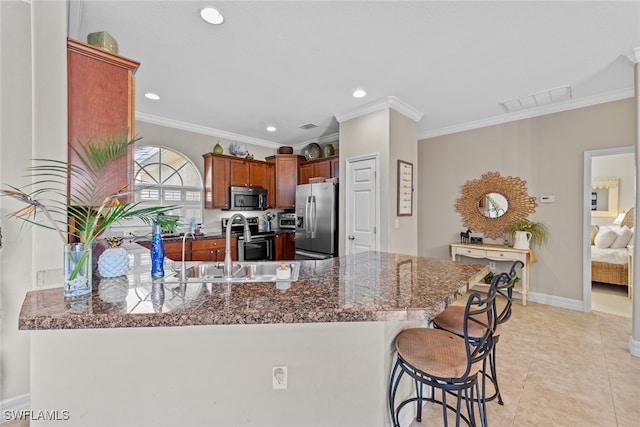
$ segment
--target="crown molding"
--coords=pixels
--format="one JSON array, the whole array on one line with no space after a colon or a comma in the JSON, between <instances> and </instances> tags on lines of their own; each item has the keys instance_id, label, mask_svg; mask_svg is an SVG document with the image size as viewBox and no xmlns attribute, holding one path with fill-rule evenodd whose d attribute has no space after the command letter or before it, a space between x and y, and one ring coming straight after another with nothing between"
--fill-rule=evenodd
<instances>
[{"instance_id":1,"label":"crown molding","mask_svg":"<svg viewBox=\"0 0 640 427\"><path fill-rule=\"evenodd\" d=\"M598 95L565 101L560 103L547 105L526 110L501 115L432 130L423 133L418 136L418 140L425 139L496 125L526 119L544 115L566 111L634 97L634 88L624 88L624 89L613 91Z\"/></svg>"},{"instance_id":2,"label":"crown molding","mask_svg":"<svg viewBox=\"0 0 640 427\"><path fill-rule=\"evenodd\" d=\"M260 139L207 127L157 116L136 111L135 119L140 121L192 132L231 140L243 143L247 143L268 148L277 148L282 145L276 142L264 140Z\"/></svg>"},{"instance_id":3,"label":"crown molding","mask_svg":"<svg viewBox=\"0 0 640 427\"><path fill-rule=\"evenodd\" d=\"M363 105L353 110L343 113L334 115L339 123L374 112L389 108L391 108L408 117L416 122L419 122L424 114L399 98L394 96L388 96L388 97L373 101Z\"/></svg>"}]
</instances>

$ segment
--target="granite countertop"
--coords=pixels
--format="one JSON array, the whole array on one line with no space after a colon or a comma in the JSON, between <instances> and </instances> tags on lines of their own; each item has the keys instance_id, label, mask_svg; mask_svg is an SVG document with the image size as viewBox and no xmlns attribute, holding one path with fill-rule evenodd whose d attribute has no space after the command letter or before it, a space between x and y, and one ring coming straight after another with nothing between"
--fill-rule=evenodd
<instances>
[{"instance_id":1,"label":"granite countertop","mask_svg":"<svg viewBox=\"0 0 640 427\"><path fill-rule=\"evenodd\" d=\"M60 287L27 292L19 318L19 329L26 330L71 329L245 324L307 323L406 320L423 320L431 318L440 312L463 292L469 282L481 278L488 270L485 265L381 252L369 252L317 261L300 261L299 280L291 282L288 289L279 289L271 282L247 283L190 283L185 285L153 283L150 274L149 250L130 242L125 247L129 253L131 266L127 276L102 280L96 272L92 296L66 301ZM39 272L39 286L62 283L62 269ZM174 265L173 261L165 259L165 273L169 273Z\"/></svg>"}]
</instances>

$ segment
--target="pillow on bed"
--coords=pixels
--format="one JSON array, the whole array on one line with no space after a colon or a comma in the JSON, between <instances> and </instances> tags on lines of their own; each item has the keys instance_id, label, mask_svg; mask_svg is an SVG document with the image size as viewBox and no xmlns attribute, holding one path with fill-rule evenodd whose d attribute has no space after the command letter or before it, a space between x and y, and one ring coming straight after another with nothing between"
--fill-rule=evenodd
<instances>
[{"instance_id":1,"label":"pillow on bed","mask_svg":"<svg viewBox=\"0 0 640 427\"><path fill-rule=\"evenodd\" d=\"M596 247L604 249L605 248L609 248L614 241L616 240L617 236L616 232L614 230L607 227L600 227L600 228L594 239L594 243Z\"/></svg>"},{"instance_id":2,"label":"pillow on bed","mask_svg":"<svg viewBox=\"0 0 640 427\"><path fill-rule=\"evenodd\" d=\"M599 229L599 226L597 225L593 225L592 223L591 228L591 245L594 245L594 240L597 233Z\"/></svg>"},{"instance_id":3,"label":"pillow on bed","mask_svg":"<svg viewBox=\"0 0 640 427\"><path fill-rule=\"evenodd\" d=\"M615 249L622 248L626 247L629 243L632 237L632 231L625 225L614 230L616 237L615 242L611 243L610 248Z\"/></svg>"}]
</instances>

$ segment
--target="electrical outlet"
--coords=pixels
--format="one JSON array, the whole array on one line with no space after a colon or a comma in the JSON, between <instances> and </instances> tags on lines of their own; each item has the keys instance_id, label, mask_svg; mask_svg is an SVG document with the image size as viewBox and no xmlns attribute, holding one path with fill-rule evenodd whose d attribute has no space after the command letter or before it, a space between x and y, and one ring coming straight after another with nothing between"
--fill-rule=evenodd
<instances>
[{"instance_id":1,"label":"electrical outlet","mask_svg":"<svg viewBox=\"0 0 640 427\"><path fill-rule=\"evenodd\" d=\"M495 262L489 262L489 269L493 271L496 269L496 265Z\"/></svg>"},{"instance_id":2,"label":"electrical outlet","mask_svg":"<svg viewBox=\"0 0 640 427\"><path fill-rule=\"evenodd\" d=\"M272 389L276 390L277 389L287 389L288 379L288 366L272 366Z\"/></svg>"}]
</instances>

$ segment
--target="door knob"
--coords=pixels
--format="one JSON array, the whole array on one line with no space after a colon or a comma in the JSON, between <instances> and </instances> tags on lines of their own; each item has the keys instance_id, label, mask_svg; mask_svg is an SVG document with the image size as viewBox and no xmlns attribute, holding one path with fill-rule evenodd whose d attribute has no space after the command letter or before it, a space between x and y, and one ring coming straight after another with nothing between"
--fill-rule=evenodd
<instances>
[{"instance_id":1,"label":"door knob","mask_svg":"<svg viewBox=\"0 0 640 427\"><path fill-rule=\"evenodd\" d=\"M356 238L352 235L349 235L348 238L349 240L353 240Z\"/></svg>"}]
</instances>

